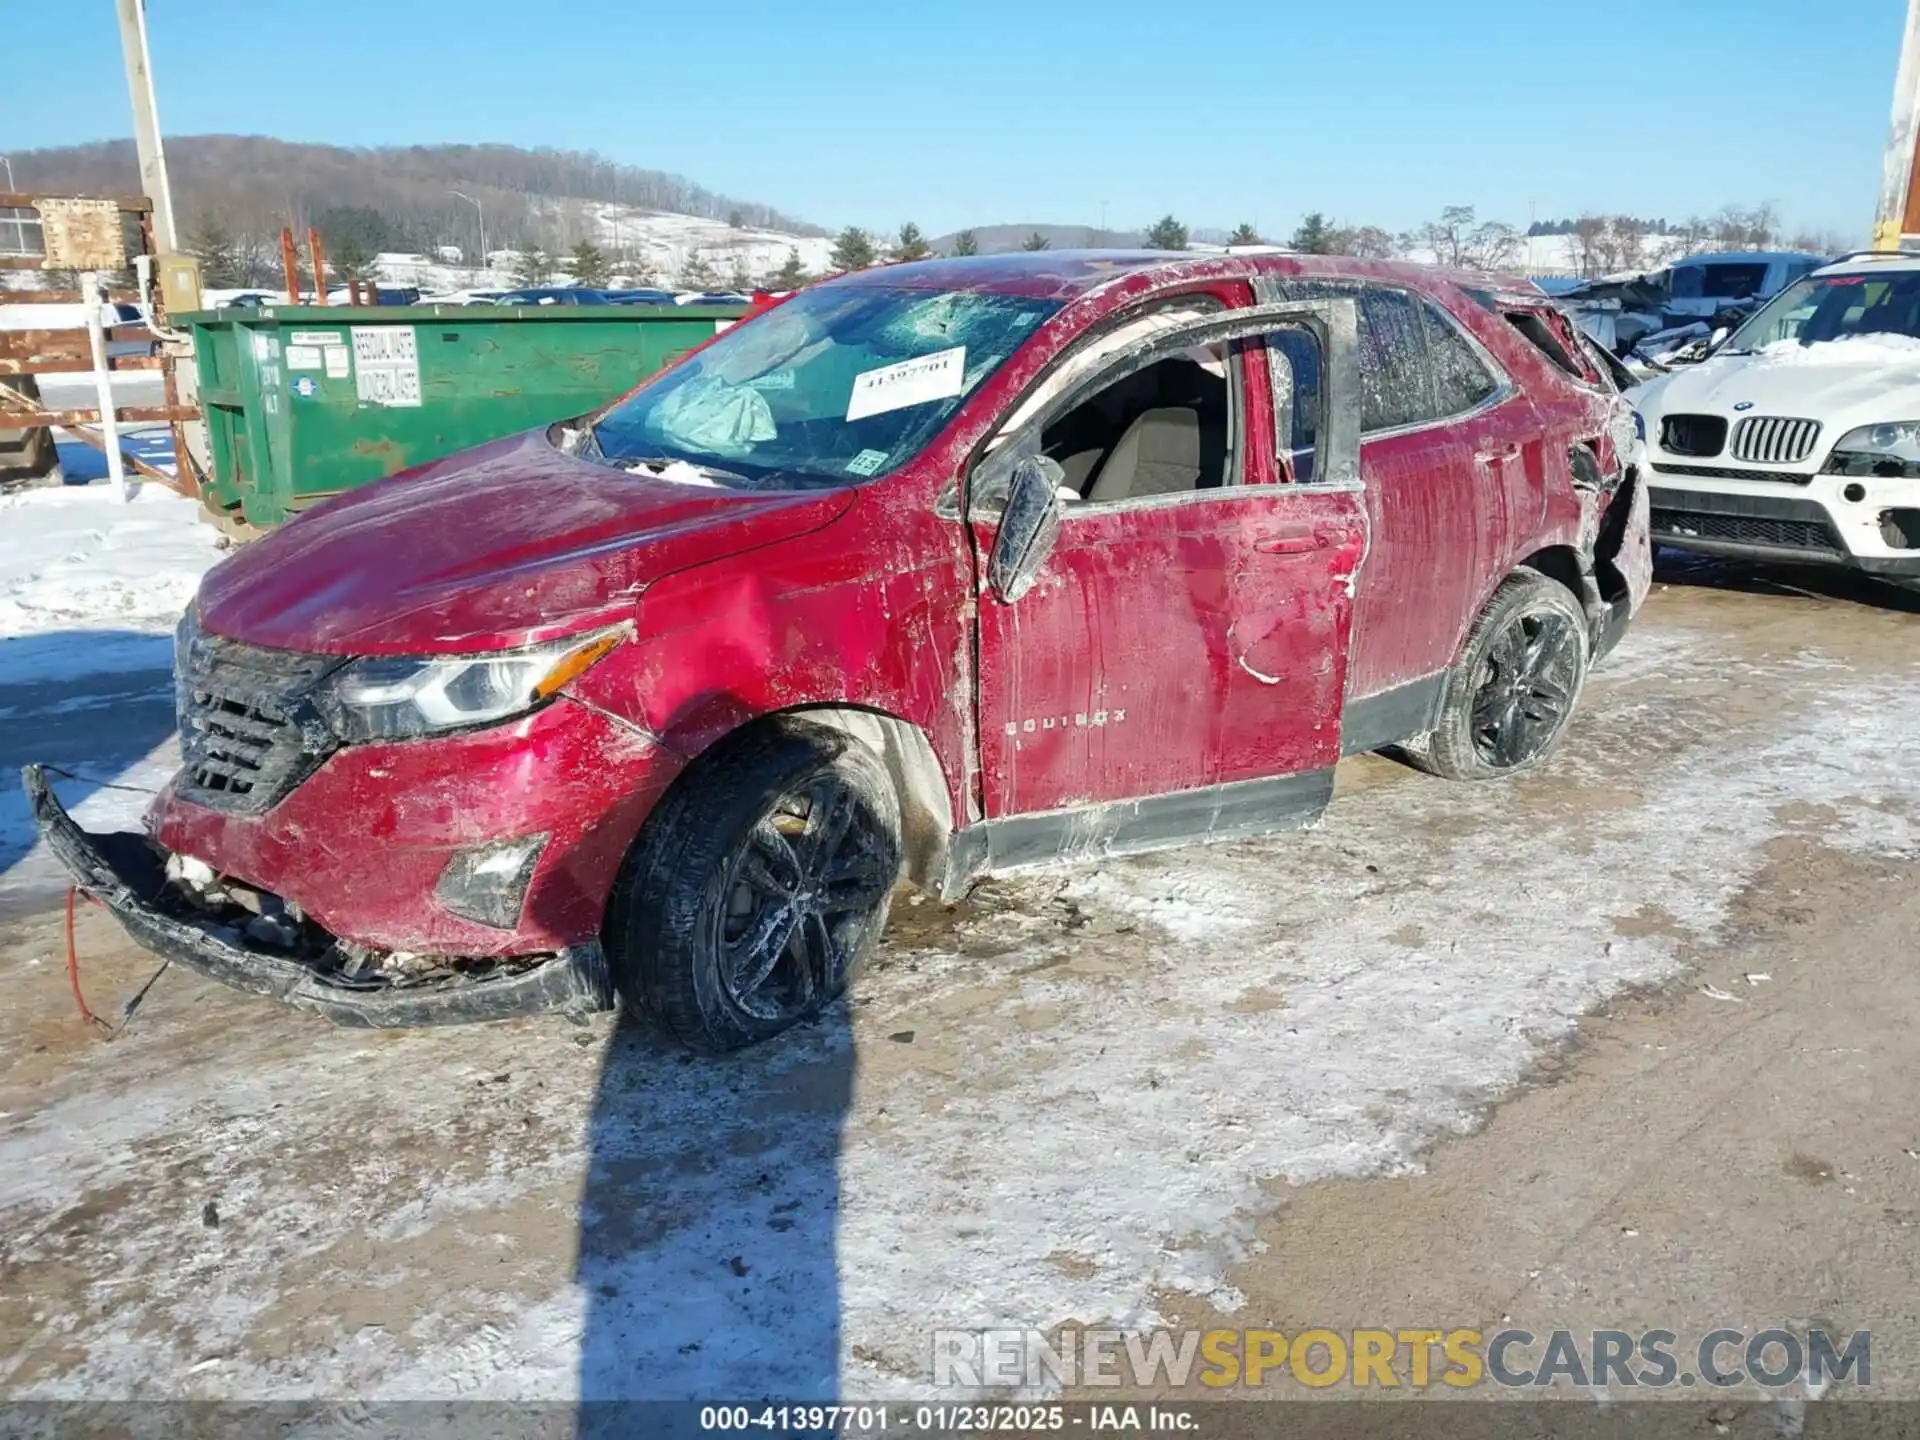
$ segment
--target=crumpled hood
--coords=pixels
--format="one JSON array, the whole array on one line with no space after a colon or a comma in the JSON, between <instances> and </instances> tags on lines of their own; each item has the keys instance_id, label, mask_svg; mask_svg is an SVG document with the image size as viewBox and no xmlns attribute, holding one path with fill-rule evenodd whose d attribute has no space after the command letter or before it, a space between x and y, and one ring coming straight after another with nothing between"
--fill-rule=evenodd
<instances>
[{"instance_id":1,"label":"crumpled hood","mask_svg":"<svg viewBox=\"0 0 1920 1440\"><path fill-rule=\"evenodd\" d=\"M560 453L537 430L458 454L341 496L231 556L207 575L198 594L202 627L256 645L326 653L432 654L515 645L630 616L640 590L663 575L830 524L852 501L846 491L755 493L647 478Z\"/></svg>"},{"instance_id":2,"label":"crumpled hood","mask_svg":"<svg viewBox=\"0 0 1920 1440\"><path fill-rule=\"evenodd\" d=\"M1750 415L1814 419L1823 423L1819 455L1849 430L1861 425L1920 419L1920 343L1893 344L1884 339L1862 339L1766 350L1751 355L1717 356L1646 384L1634 398L1636 406L1649 420L1648 435L1658 434L1655 418L1674 413L1718 414L1734 420Z\"/></svg>"}]
</instances>

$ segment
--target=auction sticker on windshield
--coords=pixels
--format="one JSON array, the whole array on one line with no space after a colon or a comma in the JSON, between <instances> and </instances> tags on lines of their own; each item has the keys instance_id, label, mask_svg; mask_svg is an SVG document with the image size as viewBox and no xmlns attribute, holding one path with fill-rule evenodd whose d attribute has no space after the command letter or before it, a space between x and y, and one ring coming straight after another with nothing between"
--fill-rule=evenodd
<instances>
[{"instance_id":1,"label":"auction sticker on windshield","mask_svg":"<svg viewBox=\"0 0 1920 1440\"><path fill-rule=\"evenodd\" d=\"M965 371L966 346L961 346L864 372L855 377L845 419L852 421L935 400L948 398L962 393Z\"/></svg>"},{"instance_id":2,"label":"auction sticker on windshield","mask_svg":"<svg viewBox=\"0 0 1920 1440\"><path fill-rule=\"evenodd\" d=\"M422 402L415 330L412 326L351 326L357 398L368 403L390 406L420 406Z\"/></svg>"}]
</instances>

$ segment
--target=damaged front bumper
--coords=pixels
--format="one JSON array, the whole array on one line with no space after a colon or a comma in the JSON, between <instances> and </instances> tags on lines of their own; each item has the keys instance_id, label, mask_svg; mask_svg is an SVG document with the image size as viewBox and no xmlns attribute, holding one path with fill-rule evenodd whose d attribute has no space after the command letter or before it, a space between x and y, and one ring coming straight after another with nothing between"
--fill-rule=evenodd
<instances>
[{"instance_id":1,"label":"damaged front bumper","mask_svg":"<svg viewBox=\"0 0 1920 1440\"><path fill-rule=\"evenodd\" d=\"M523 970L445 970L423 980L398 983L387 977L353 979L251 943L237 927L191 914L184 905L164 904L168 884L160 850L143 835L124 832L97 836L83 831L53 795L40 766L30 764L21 774L38 831L81 889L108 907L142 947L229 986L322 1015L340 1025L370 1028L407 1028L502 1019L555 1010L582 1013L610 1008L613 993L605 960L597 942L569 947Z\"/></svg>"}]
</instances>

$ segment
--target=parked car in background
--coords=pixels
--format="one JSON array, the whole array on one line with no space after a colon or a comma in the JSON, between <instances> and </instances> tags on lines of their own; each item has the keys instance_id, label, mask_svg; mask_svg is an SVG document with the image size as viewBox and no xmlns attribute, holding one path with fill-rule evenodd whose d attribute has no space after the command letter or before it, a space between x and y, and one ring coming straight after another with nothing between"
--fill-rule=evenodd
<instances>
[{"instance_id":1,"label":"parked car in background","mask_svg":"<svg viewBox=\"0 0 1920 1440\"><path fill-rule=\"evenodd\" d=\"M1802 278L1726 338L1703 361L1644 385L1636 400L1650 482L1653 536L1663 544L1707 553L1848 566L1890 578L1920 583L1920 255L1854 256Z\"/></svg>"},{"instance_id":2,"label":"parked car in background","mask_svg":"<svg viewBox=\"0 0 1920 1440\"><path fill-rule=\"evenodd\" d=\"M144 319L137 304L114 302L107 306L111 319L104 313L102 319L108 321L109 331L106 340L106 350L110 359L129 357L150 357L161 353L161 344Z\"/></svg>"},{"instance_id":3,"label":"parked car in background","mask_svg":"<svg viewBox=\"0 0 1920 1440\"><path fill-rule=\"evenodd\" d=\"M425 305L474 305L498 303L499 297L507 293L503 290L493 289L465 289L445 292L422 294L414 303Z\"/></svg>"},{"instance_id":4,"label":"parked car in background","mask_svg":"<svg viewBox=\"0 0 1920 1440\"><path fill-rule=\"evenodd\" d=\"M1342 754L1396 745L1416 765L1459 781L1505 777L1540 763L1560 744L1590 668L1623 634L1650 583L1644 500L1622 460L1632 415L1567 319L1525 283L1340 257L1029 252L900 265L839 276L741 322L603 411L437 461L313 509L212 570L178 632L183 767L149 811L147 835L84 835L31 768L26 787L49 845L144 945L216 978L360 1025L422 1024L627 1001L697 1049L723 1050L775 1034L826 1006L874 945L899 878L953 896L979 875L1075 858L1289 829L1322 813Z\"/></svg>"},{"instance_id":5,"label":"parked car in background","mask_svg":"<svg viewBox=\"0 0 1920 1440\"><path fill-rule=\"evenodd\" d=\"M751 296L737 292L708 291L704 292L685 293L674 296L675 303L686 305L738 305L750 303Z\"/></svg>"},{"instance_id":6,"label":"parked car in background","mask_svg":"<svg viewBox=\"0 0 1920 1440\"><path fill-rule=\"evenodd\" d=\"M624 305L671 305L677 302L673 291L656 288L630 288L605 291L604 295L608 303Z\"/></svg>"},{"instance_id":7,"label":"parked car in background","mask_svg":"<svg viewBox=\"0 0 1920 1440\"><path fill-rule=\"evenodd\" d=\"M1609 276L1555 289L1555 296L1599 342L1623 358L1649 337L1700 321L1712 326L1737 324L1793 282L1827 262L1825 257L1798 252L1752 251L1694 255L1655 271Z\"/></svg>"},{"instance_id":8,"label":"parked car in background","mask_svg":"<svg viewBox=\"0 0 1920 1440\"><path fill-rule=\"evenodd\" d=\"M609 303L603 291L582 287L537 287L512 290L499 294L491 303L502 305L603 305Z\"/></svg>"}]
</instances>

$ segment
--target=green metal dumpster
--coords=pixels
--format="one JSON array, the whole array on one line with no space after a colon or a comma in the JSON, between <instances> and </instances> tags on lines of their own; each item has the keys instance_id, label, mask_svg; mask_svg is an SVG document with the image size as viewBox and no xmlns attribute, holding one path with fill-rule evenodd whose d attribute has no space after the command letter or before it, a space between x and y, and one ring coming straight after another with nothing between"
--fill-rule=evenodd
<instances>
[{"instance_id":1,"label":"green metal dumpster","mask_svg":"<svg viewBox=\"0 0 1920 1440\"><path fill-rule=\"evenodd\" d=\"M614 398L746 314L746 306L426 306L369 308L290 306L196 312L179 318L191 330L214 475L202 498L216 517L267 528L332 495L414 465L509 434L588 411Z\"/></svg>"}]
</instances>

